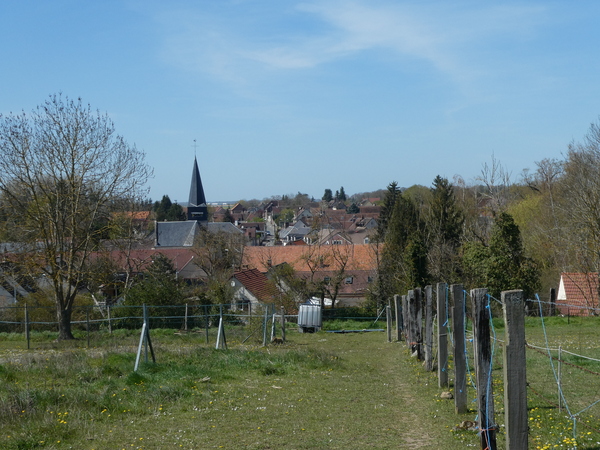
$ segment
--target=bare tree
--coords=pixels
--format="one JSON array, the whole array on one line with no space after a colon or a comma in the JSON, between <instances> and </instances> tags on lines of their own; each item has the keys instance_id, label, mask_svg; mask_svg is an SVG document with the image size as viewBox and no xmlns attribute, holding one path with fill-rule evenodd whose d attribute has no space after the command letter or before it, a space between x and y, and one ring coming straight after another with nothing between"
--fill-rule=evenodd
<instances>
[{"instance_id":1,"label":"bare tree","mask_svg":"<svg viewBox=\"0 0 600 450\"><path fill-rule=\"evenodd\" d=\"M597 271L600 266L600 123L592 123L588 132L582 142L570 144L564 168L564 182L562 186L563 190L561 197L561 210L569 222L569 232L563 235L570 241L570 246L577 261L578 266L586 271Z\"/></svg>"},{"instance_id":2,"label":"bare tree","mask_svg":"<svg viewBox=\"0 0 600 450\"><path fill-rule=\"evenodd\" d=\"M71 318L78 287L84 276L84 269L90 253L102 238L108 235L110 213L121 200L139 196L152 172L145 162L145 155L115 133L114 123L107 116L94 111L80 100L74 101L60 95L53 95L29 114L10 114L0 117L0 188L4 204L18 220L17 239L27 244L32 256L28 261L38 272L44 273L52 288L59 327L59 339L72 339Z\"/></svg>"},{"instance_id":3,"label":"bare tree","mask_svg":"<svg viewBox=\"0 0 600 450\"><path fill-rule=\"evenodd\" d=\"M202 226L195 240L193 251L195 264L205 272L209 298L216 304L223 304L231 302L234 294L228 282L236 270L240 270L245 246L245 236L240 233L231 233L223 231L210 231Z\"/></svg>"},{"instance_id":4,"label":"bare tree","mask_svg":"<svg viewBox=\"0 0 600 450\"><path fill-rule=\"evenodd\" d=\"M485 189L483 195L489 199L488 206L493 216L504 209L509 199L510 178L511 174L502 165L492 153L491 164L484 163L481 172L480 176L476 177L476 181L482 183Z\"/></svg>"}]
</instances>

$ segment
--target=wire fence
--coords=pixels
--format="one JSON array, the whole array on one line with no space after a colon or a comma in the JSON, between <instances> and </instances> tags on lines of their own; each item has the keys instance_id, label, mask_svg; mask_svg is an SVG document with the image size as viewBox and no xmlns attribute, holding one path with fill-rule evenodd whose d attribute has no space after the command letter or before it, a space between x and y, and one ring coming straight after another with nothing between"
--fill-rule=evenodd
<instances>
[{"instance_id":1,"label":"wire fence","mask_svg":"<svg viewBox=\"0 0 600 450\"><path fill-rule=\"evenodd\" d=\"M592 308L588 305L564 304L562 310L571 314L561 314L554 302L543 302L537 297L525 302L528 314L524 326L527 386L530 443L535 448L600 448L600 356L599 321L597 317L600 309ZM475 411L487 415L487 409L478 409L477 401L482 394L486 398L493 398L501 420L506 406L504 371L506 344L506 322L503 316L503 302L488 294L482 307L489 312L489 330L490 350L486 360L490 369L485 378L479 378L475 367L478 338L475 334L473 291L460 290L461 303L450 301L451 286L446 286L436 294L442 298L437 301L442 313L434 322L438 340L433 339L432 355L439 355L438 365L446 352L439 352L439 336L444 336L455 352L438 372L441 387L443 378L447 380L447 371L452 372L455 395L462 383L457 383L456 364L460 353L465 367L465 386L470 392L467 411ZM420 352L414 352L415 344L422 345L426 337L416 342L409 329L414 319L406 318L402 325L407 346L417 357ZM462 305L463 326L457 327L450 313L455 304ZM402 309L409 309L409 304L403 298ZM482 418L476 415L472 423L478 424ZM503 426L494 428L502 435ZM460 349L455 348L460 341Z\"/></svg>"},{"instance_id":2,"label":"wire fence","mask_svg":"<svg viewBox=\"0 0 600 450\"><path fill-rule=\"evenodd\" d=\"M217 338L219 324L222 318L228 341L232 345L246 343L263 344L282 333L281 310L272 304L252 305L246 303L216 305L196 304L174 305L147 305L146 310L149 329L172 334L187 335L207 344L214 343ZM110 344L109 340L110 336L117 336L120 342L134 342L133 336L138 335L144 323L144 306L126 306L122 305L106 306L87 305L75 307L72 312L71 328L74 335L80 342L87 339L88 345L102 346ZM9 306L0 308L0 348L39 348L48 347L50 341L56 338L58 327L56 308L41 306ZM377 318L357 308L330 308L322 310L323 321L351 319L371 323ZM297 314L284 314L284 323L291 327L297 326Z\"/></svg>"}]
</instances>

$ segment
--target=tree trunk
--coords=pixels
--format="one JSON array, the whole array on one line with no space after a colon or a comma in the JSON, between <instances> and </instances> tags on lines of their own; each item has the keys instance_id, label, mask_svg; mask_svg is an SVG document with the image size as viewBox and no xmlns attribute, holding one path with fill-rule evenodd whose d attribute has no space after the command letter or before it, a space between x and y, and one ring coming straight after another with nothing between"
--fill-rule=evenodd
<instances>
[{"instance_id":1,"label":"tree trunk","mask_svg":"<svg viewBox=\"0 0 600 450\"><path fill-rule=\"evenodd\" d=\"M58 307L57 310L57 315L59 331L58 340L71 340L75 339L72 333L71 328L71 323L72 309L68 308L62 308Z\"/></svg>"}]
</instances>

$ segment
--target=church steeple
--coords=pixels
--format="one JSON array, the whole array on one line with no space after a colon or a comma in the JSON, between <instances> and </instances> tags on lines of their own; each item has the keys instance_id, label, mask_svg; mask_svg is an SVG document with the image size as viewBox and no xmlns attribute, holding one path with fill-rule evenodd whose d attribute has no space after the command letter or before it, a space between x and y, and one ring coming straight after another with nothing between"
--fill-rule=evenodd
<instances>
[{"instance_id":1,"label":"church steeple","mask_svg":"<svg viewBox=\"0 0 600 450\"><path fill-rule=\"evenodd\" d=\"M199 171L196 157L195 156L188 204L187 220L194 220L200 222L208 222L208 208L207 208L205 196Z\"/></svg>"}]
</instances>

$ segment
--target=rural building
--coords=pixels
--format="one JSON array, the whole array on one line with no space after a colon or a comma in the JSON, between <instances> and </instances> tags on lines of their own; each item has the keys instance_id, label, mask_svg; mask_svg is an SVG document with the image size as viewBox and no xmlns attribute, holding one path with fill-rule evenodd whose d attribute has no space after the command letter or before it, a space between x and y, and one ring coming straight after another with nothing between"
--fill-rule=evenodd
<instances>
[{"instance_id":1,"label":"rural building","mask_svg":"<svg viewBox=\"0 0 600 450\"><path fill-rule=\"evenodd\" d=\"M600 314L599 293L599 281L597 272L580 273L574 272L566 272L561 274L560 282L556 302L557 311L561 314L566 315L574 315L581 316L596 315Z\"/></svg>"}]
</instances>

